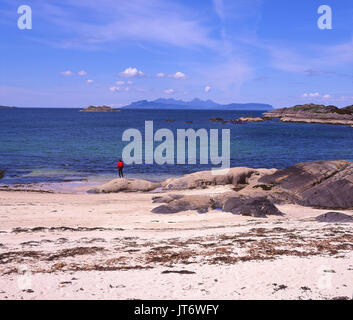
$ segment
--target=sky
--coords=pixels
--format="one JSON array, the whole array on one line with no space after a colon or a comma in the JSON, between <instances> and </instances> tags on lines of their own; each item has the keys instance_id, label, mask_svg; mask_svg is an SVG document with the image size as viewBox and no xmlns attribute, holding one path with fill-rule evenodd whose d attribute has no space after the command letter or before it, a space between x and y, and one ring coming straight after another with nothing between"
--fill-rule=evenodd
<instances>
[{"instance_id":1,"label":"sky","mask_svg":"<svg viewBox=\"0 0 353 320\"><path fill-rule=\"evenodd\" d=\"M267 103L277 107L286 107L310 102L343 107L353 103L353 1L349 0L192 0L46 0L0 0L0 105L24 107L81 107L103 104L118 107L142 99L153 100L161 97L188 100L196 98L213 100L219 103ZM32 29L18 29L18 20L21 15L17 11L20 5L29 5L32 12ZM320 15L318 9L323 4L332 8L332 29L321 29L317 26Z\"/></svg>"}]
</instances>

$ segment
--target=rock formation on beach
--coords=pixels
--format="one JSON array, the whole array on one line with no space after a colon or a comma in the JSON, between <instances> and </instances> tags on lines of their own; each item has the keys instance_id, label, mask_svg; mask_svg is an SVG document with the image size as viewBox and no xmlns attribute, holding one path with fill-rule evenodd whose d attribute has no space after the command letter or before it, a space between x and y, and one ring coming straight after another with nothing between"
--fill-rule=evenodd
<instances>
[{"instance_id":1,"label":"rock formation on beach","mask_svg":"<svg viewBox=\"0 0 353 320\"><path fill-rule=\"evenodd\" d=\"M201 171L175 178L169 178L162 182L163 190L181 190L199 188L205 188L209 186L224 185L231 185L238 186L247 185L250 181L254 179L258 179L265 174L269 174L274 173L277 169L253 169L242 167L229 168L230 169L217 172L217 174L211 171Z\"/></svg>"},{"instance_id":2,"label":"rock formation on beach","mask_svg":"<svg viewBox=\"0 0 353 320\"><path fill-rule=\"evenodd\" d=\"M265 218L269 215L278 215L280 216L284 214L277 209L277 207L269 200L265 197L246 198L242 198L238 196L239 197L231 197L227 199L222 208L223 211L246 216L258 217Z\"/></svg>"},{"instance_id":3,"label":"rock formation on beach","mask_svg":"<svg viewBox=\"0 0 353 320\"><path fill-rule=\"evenodd\" d=\"M173 195L157 197L152 198L154 203L166 203L157 207L152 210L153 213L166 214L175 213L190 210L196 210L200 213L205 213L210 209L221 209L225 212L230 212L234 214L261 218L265 218L269 215L283 215L269 200L264 197L246 198L240 197L234 192L229 192L213 196L203 195Z\"/></svg>"},{"instance_id":4,"label":"rock formation on beach","mask_svg":"<svg viewBox=\"0 0 353 320\"><path fill-rule=\"evenodd\" d=\"M161 182L152 182L145 180L136 179L118 178L111 181L99 187L90 190L89 193L112 193L126 191L142 192L151 191L158 188L165 191L172 190L181 190L201 188L207 188L208 186L225 185L243 186L247 184L255 177L256 180L266 174L274 173L277 169L252 169L240 167L232 168L220 172L216 175L211 171L201 171L179 177L167 179Z\"/></svg>"},{"instance_id":5,"label":"rock formation on beach","mask_svg":"<svg viewBox=\"0 0 353 320\"><path fill-rule=\"evenodd\" d=\"M319 161L313 162L300 163L290 167L275 172L275 173L260 178L258 182L272 189L269 192L273 198L279 201L286 201L306 206L335 209L346 209L353 208L353 163L348 161Z\"/></svg>"},{"instance_id":6,"label":"rock formation on beach","mask_svg":"<svg viewBox=\"0 0 353 320\"><path fill-rule=\"evenodd\" d=\"M311 104L306 104L304 105L297 105L293 107L289 108L285 108L277 109L265 112L263 116L267 118L279 118L283 122L292 122L315 123L333 124L348 125L353 125L353 106L349 106L344 108L338 108L334 106L330 106Z\"/></svg>"},{"instance_id":7,"label":"rock formation on beach","mask_svg":"<svg viewBox=\"0 0 353 320\"><path fill-rule=\"evenodd\" d=\"M353 222L353 217L343 213L337 212L327 212L327 213L320 215L315 218L316 221L330 223L344 223Z\"/></svg>"},{"instance_id":8,"label":"rock formation on beach","mask_svg":"<svg viewBox=\"0 0 353 320\"><path fill-rule=\"evenodd\" d=\"M194 189L205 189L211 186L232 186L233 191L214 195L196 195L168 194L152 198L153 202L162 204L153 209L153 213L175 213L188 210L196 210L202 214L210 209L221 209L226 212L243 215L249 215L255 217L265 217L269 215L279 215L283 214L274 206L274 203L286 203L312 207L334 209L353 209L353 163L348 161L336 161L321 161L300 163L284 169L256 169L237 167L222 171L216 175L211 171L203 171L185 175L181 177L171 178L161 182L153 182L135 179L115 179L99 187L90 190L91 193L138 192L156 192L161 193L169 191L180 191Z\"/></svg>"},{"instance_id":9,"label":"rock formation on beach","mask_svg":"<svg viewBox=\"0 0 353 320\"><path fill-rule=\"evenodd\" d=\"M129 192L144 192L151 191L161 186L161 184L152 182L145 180L133 179L121 178L117 178L99 187L95 188L88 191L90 193L106 193Z\"/></svg>"},{"instance_id":10,"label":"rock formation on beach","mask_svg":"<svg viewBox=\"0 0 353 320\"><path fill-rule=\"evenodd\" d=\"M90 106L79 111L82 112L120 112L121 110L111 108L111 107L103 105L104 106Z\"/></svg>"}]
</instances>

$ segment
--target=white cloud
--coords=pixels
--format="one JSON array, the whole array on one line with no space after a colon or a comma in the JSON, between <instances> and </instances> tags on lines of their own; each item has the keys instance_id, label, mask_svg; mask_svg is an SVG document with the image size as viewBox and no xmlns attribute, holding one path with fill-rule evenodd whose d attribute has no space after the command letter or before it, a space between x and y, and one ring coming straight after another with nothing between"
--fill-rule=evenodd
<instances>
[{"instance_id":1,"label":"white cloud","mask_svg":"<svg viewBox=\"0 0 353 320\"><path fill-rule=\"evenodd\" d=\"M171 75L168 76L175 79L186 79L187 77L184 73L180 72L176 72L175 74Z\"/></svg>"},{"instance_id":2,"label":"white cloud","mask_svg":"<svg viewBox=\"0 0 353 320\"><path fill-rule=\"evenodd\" d=\"M82 70L78 72L78 75L83 76L87 75L87 72L83 70Z\"/></svg>"},{"instance_id":3,"label":"white cloud","mask_svg":"<svg viewBox=\"0 0 353 320\"><path fill-rule=\"evenodd\" d=\"M63 72L61 72L61 75L65 76L69 76L73 75L73 72L69 70Z\"/></svg>"},{"instance_id":4,"label":"white cloud","mask_svg":"<svg viewBox=\"0 0 353 320\"><path fill-rule=\"evenodd\" d=\"M87 83L93 83L94 81L90 79L89 80L88 78Z\"/></svg>"},{"instance_id":5,"label":"white cloud","mask_svg":"<svg viewBox=\"0 0 353 320\"><path fill-rule=\"evenodd\" d=\"M329 94L327 94L321 95L320 93L316 92L314 93L305 93L301 96L304 98L318 98L329 99L333 97Z\"/></svg>"},{"instance_id":6,"label":"white cloud","mask_svg":"<svg viewBox=\"0 0 353 320\"><path fill-rule=\"evenodd\" d=\"M205 92L206 93L210 92L211 88L210 86L206 86L204 90Z\"/></svg>"},{"instance_id":7,"label":"white cloud","mask_svg":"<svg viewBox=\"0 0 353 320\"><path fill-rule=\"evenodd\" d=\"M109 90L112 92L120 92L121 90L121 88L116 86L112 86L114 87L110 87Z\"/></svg>"},{"instance_id":8,"label":"white cloud","mask_svg":"<svg viewBox=\"0 0 353 320\"><path fill-rule=\"evenodd\" d=\"M119 73L119 76L127 78L134 78L143 77L144 75L144 73L136 68L128 67L130 68L127 68L122 72Z\"/></svg>"},{"instance_id":9,"label":"white cloud","mask_svg":"<svg viewBox=\"0 0 353 320\"><path fill-rule=\"evenodd\" d=\"M129 85L132 85L133 83L133 81L127 81L128 86Z\"/></svg>"},{"instance_id":10,"label":"white cloud","mask_svg":"<svg viewBox=\"0 0 353 320\"><path fill-rule=\"evenodd\" d=\"M163 91L165 92L163 93L168 94L174 94L175 92L175 90L173 89L168 89Z\"/></svg>"},{"instance_id":11,"label":"white cloud","mask_svg":"<svg viewBox=\"0 0 353 320\"><path fill-rule=\"evenodd\" d=\"M116 82L117 86L121 86L125 84L125 81L118 81Z\"/></svg>"},{"instance_id":12,"label":"white cloud","mask_svg":"<svg viewBox=\"0 0 353 320\"><path fill-rule=\"evenodd\" d=\"M162 72L160 72L156 74L156 78L166 78L166 77L175 79L179 80L180 79L185 79L188 77L182 72L177 72L173 74L166 74Z\"/></svg>"}]
</instances>

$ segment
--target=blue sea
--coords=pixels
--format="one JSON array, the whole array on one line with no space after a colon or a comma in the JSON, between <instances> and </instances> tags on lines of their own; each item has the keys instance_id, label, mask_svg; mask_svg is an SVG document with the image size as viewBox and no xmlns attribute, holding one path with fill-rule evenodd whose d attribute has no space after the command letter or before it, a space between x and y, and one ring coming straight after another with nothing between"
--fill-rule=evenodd
<instances>
[{"instance_id":1,"label":"blue sea","mask_svg":"<svg viewBox=\"0 0 353 320\"><path fill-rule=\"evenodd\" d=\"M135 128L144 133L145 120L154 121L154 129L169 128L176 134L176 130L184 128L231 129L231 167L242 166L257 168L281 168L305 161L343 159L353 161L353 129L345 126L318 124L282 123L277 120L240 125L215 123L208 120L213 117L219 117L226 120L238 118L242 116L261 116L262 112L258 111L145 110L129 110L113 113L93 113L79 112L79 109L19 108L17 109L0 109L0 170L5 168L6 174L0 183L9 185L14 184L45 182L81 181L88 179L109 179L116 176L116 162L120 158L123 147L128 143L122 141L122 133L129 128ZM144 178L156 181L172 176L176 176L197 171L211 169L214 165L156 165L143 164L126 166L125 175L132 178ZM169 123L165 120L175 120ZM185 121L192 121L191 125Z\"/></svg>"}]
</instances>

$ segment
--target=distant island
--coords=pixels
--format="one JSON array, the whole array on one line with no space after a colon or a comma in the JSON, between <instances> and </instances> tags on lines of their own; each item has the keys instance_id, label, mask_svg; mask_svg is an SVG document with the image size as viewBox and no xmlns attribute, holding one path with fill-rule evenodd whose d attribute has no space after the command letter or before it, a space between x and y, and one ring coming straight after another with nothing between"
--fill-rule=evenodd
<instances>
[{"instance_id":1,"label":"distant island","mask_svg":"<svg viewBox=\"0 0 353 320\"><path fill-rule=\"evenodd\" d=\"M280 121L285 122L292 122L313 123L336 124L353 126L353 105L342 108L330 105L329 106L313 104L306 104L304 105L297 105L293 107L287 108L282 108L273 110L263 113L263 116L269 118L280 118Z\"/></svg>"},{"instance_id":2,"label":"distant island","mask_svg":"<svg viewBox=\"0 0 353 320\"><path fill-rule=\"evenodd\" d=\"M105 105L101 106L90 106L79 111L82 112L120 112L121 110L111 108L111 107Z\"/></svg>"},{"instance_id":3,"label":"distant island","mask_svg":"<svg viewBox=\"0 0 353 320\"><path fill-rule=\"evenodd\" d=\"M185 109L194 110L258 110L263 111L272 110L273 108L270 104L250 103L243 103L219 104L211 100L206 100L194 99L190 101L177 100L173 99L165 99L161 98L153 101L143 100L134 102L121 108L126 109L176 109L187 110Z\"/></svg>"}]
</instances>

